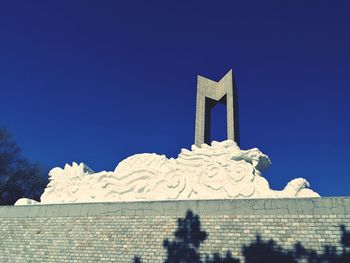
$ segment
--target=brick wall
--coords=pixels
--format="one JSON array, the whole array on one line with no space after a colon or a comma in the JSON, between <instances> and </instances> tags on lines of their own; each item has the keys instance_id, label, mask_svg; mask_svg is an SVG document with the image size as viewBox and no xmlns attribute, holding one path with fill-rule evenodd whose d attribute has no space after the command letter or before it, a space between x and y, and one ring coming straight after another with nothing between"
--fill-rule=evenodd
<instances>
[{"instance_id":1,"label":"brick wall","mask_svg":"<svg viewBox=\"0 0 350 263\"><path fill-rule=\"evenodd\" d=\"M343 224L350 228L350 197L341 197L337 198L293 199L256 199L180 201L113 203L71 204L27 206L0 206L0 262L132 262L134 256L141 256L143 262L161 262L165 255L162 241L166 238L172 239L179 217L184 217L188 209L199 215L202 228L209 236L202 246L201 251L208 253L218 252L223 254L229 249L235 257L241 257L242 244L249 245L259 233L264 240L272 238L280 245L285 248L291 248L298 240L307 248L311 248L321 252L325 244L339 246L340 235L339 226Z\"/></svg>"}]
</instances>

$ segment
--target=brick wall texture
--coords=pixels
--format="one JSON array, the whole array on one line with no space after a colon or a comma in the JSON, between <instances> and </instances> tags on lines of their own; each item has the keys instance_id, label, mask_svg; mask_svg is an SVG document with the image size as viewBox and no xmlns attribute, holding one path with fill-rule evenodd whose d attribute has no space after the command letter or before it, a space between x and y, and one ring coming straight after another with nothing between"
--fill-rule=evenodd
<instances>
[{"instance_id":1,"label":"brick wall texture","mask_svg":"<svg viewBox=\"0 0 350 263\"><path fill-rule=\"evenodd\" d=\"M296 242L300 242L307 248L312 248L322 253L325 244L340 247L339 241L341 236L339 226L342 224L350 228L350 197L339 197L335 198L297 199L257 199L154 202L112 203L78 204L23 206L0 206L0 262L132 262L135 256L140 256L143 262L163 262L165 255L163 244L165 238L173 239L173 233L177 226L177 219L185 216L187 210L191 210L200 217L201 227L209 235L201 247L202 251L209 253L218 252L223 254L228 250L232 251L233 256L242 258L241 249L244 244L249 245L259 233L263 240L273 239L284 248L291 248Z\"/></svg>"}]
</instances>

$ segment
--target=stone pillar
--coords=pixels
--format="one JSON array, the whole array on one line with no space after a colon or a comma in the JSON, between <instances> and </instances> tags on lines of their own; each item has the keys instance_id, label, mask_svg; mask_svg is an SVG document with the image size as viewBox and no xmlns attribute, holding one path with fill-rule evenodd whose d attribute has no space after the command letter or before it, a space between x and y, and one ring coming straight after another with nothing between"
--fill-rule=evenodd
<instances>
[{"instance_id":1,"label":"stone pillar","mask_svg":"<svg viewBox=\"0 0 350 263\"><path fill-rule=\"evenodd\" d=\"M199 146L204 143L209 144L211 139L210 136L210 122L211 110L218 102L226 104L227 110L227 138L234 141L239 145L238 108L238 104L236 86L233 78L232 69L218 82L216 82L201 76L198 76L197 81L197 91L196 112L195 135L195 144Z\"/></svg>"}]
</instances>

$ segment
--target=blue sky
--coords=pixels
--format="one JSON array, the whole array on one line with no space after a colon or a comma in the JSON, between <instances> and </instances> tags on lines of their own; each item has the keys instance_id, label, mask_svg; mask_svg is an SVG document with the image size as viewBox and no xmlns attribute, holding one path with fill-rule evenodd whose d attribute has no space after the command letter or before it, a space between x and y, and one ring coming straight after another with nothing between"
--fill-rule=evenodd
<instances>
[{"instance_id":1,"label":"blue sky","mask_svg":"<svg viewBox=\"0 0 350 263\"><path fill-rule=\"evenodd\" d=\"M0 9L0 125L11 131L27 157L40 163L48 169L75 161L84 162L96 171L114 169L118 162L132 154L150 152L176 157L181 148L189 148L194 141L196 78L198 74L218 81L232 67L238 85L241 143L243 149L257 147L272 159L271 168L263 173L274 189L281 189L290 179L303 177L309 180L313 189L324 196L349 195L350 175L349 171L350 97L350 4L346 1L188 1L1 1ZM216 107L213 113L213 139L220 140L225 139L224 107Z\"/></svg>"}]
</instances>

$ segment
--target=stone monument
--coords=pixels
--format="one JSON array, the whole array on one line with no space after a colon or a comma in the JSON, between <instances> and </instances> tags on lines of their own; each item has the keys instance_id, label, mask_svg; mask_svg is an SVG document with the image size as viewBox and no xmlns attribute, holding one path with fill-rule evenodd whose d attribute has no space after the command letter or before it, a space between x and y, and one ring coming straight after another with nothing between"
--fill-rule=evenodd
<instances>
[{"instance_id":1,"label":"stone monument","mask_svg":"<svg viewBox=\"0 0 350 263\"><path fill-rule=\"evenodd\" d=\"M49 174L50 181L41 197L41 203L25 198L19 199L14 205L62 203L147 201L172 200L194 200L217 199L252 198L316 197L320 196L309 188L309 184L304 178L298 178L289 182L284 189L279 191L270 189L268 181L262 176L261 171L270 165L270 159L256 148L245 150L241 150L238 145L239 140L237 110L237 96L231 70L218 83L198 75L197 110L196 114L195 143L190 150L182 149L177 158L168 158L164 155L146 153L134 155L120 162L114 171L103 171L96 173L83 163L70 165L66 164L64 169L56 167L51 170ZM220 142L213 141L209 146L210 132L210 110L218 101L227 104L227 130L228 140Z\"/></svg>"},{"instance_id":2,"label":"stone monument","mask_svg":"<svg viewBox=\"0 0 350 263\"><path fill-rule=\"evenodd\" d=\"M235 141L239 147L239 133L238 110L238 99L236 87L233 77L232 70L231 70L218 82L216 82L204 77L200 76L197 77L197 90L196 111L195 134L195 144L200 147L202 143L210 144L210 139L211 109L218 103L222 103L226 105L227 121L227 139Z\"/></svg>"},{"instance_id":3,"label":"stone monument","mask_svg":"<svg viewBox=\"0 0 350 263\"><path fill-rule=\"evenodd\" d=\"M169 251L164 250L163 241L167 240L175 226L189 209L200 216L201 229L210 234L200 250L203 261L206 255L217 255L211 262L218 258L223 263L226 251L241 262L263 258L275 262L305 262L310 259L341 260L347 255L345 237L349 235L350 221L350 197L308 198L283 198L287 197L319 197L316 193L307 188L307 180L300 178L293 180L281 191L272 190L260 172L271 164L269 158L257 149L240 150L235 132L233 137L221 142L201 143L195 144L189 149L182 149L177 158L167 158L163 155L151 154L138 154L121 161L113 171L94 172L82 163L66 164L64 168L53 168L49 174L50 181L41 197L40 203L24 198L17 201L16 206L0 206L0 228L2 240L1 245L0 262L110 262L129 263L137 257L142 258L142 262L164 262ZM294 165L296 157L291 160L290 168ZM281 175L289 168L288 166L281 171ZM151 201L149 202L127 202L129 201ZM175 200L165 202L156 200Z\"/></svg>"}]
</instances>

